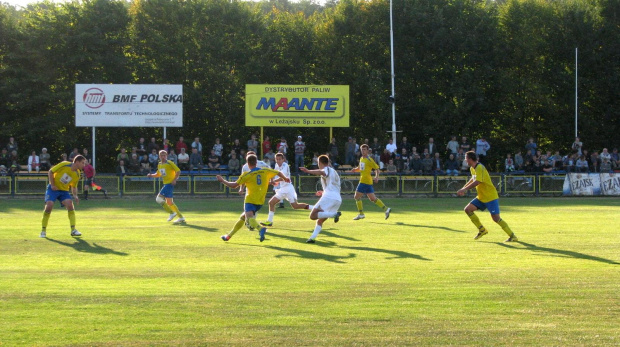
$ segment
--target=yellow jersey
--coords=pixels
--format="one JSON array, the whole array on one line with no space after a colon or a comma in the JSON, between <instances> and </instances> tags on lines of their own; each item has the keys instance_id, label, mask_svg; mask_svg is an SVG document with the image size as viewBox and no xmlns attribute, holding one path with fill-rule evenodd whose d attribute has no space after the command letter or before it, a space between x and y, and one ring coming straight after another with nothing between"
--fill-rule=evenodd
<instances>
[{"instance_id":1,"label":"yellow jersey","mask_svg":"<svg viewBox=\"0 0 620 347\"><path fill-rule=\"evenodd\" d=\"M371 173L373 169L378 171L379 167L373 159L369 157L367 158L361 157L359 162L360 176L360 183L372 185L373 183L373 179Z\"/></svg>"},{"instance_id":2,"label":"yellow jersey","mask_svg":"<svg viewBox=\"0 0 620 347\"><path fill-rule=\"evenodd\" d=\"M499 198L497 191L494 185L486 168L482 164L478 163L475 167L470 167L470 172L472 176L473 180L481 182L476 188L477 194L477 199L484 203L494 200Z\"/></svg>"},{"instance_id":3,"label":"yellow jersey","mask_svg":"<svg viewBox=\"0 0 620 347\"><path fill-rule=\"evenodd\" d=\"M78 182L80 178L81 172L79 169L75 171L71 170L72 162L64 161L52 167L51 170L53 173L54 183L58 190L65 191L69 191L71 186L76 187Z\"/></svg>"},{"instance_id":4,"label":"yellow jersey","mask_svg":"<svg viewBox=\"0 0 620 347\"><path fill-rule=\"evenodd\" d=\"M162 177L163 184L169 184L173 181L176 176L176 173L180 171L180 170L172 161L168 160L165 163L159 162L158 166L157 175L154 177Z\"/></svg>"},{"instance_id":5,"label":"yellow jersey","mask_svg":"<svg viewBox=\"0 0 620 347\"><path fill-rule=\"evenodd\" d=\"M256 168L248 172L243 173L237 180L236 183L240 185L245 185L247 192L245 198L244 203L249 203L257 205L263 205L269 187L269 181L280 172L269 168Z\"/></svg>"}]
</instances>

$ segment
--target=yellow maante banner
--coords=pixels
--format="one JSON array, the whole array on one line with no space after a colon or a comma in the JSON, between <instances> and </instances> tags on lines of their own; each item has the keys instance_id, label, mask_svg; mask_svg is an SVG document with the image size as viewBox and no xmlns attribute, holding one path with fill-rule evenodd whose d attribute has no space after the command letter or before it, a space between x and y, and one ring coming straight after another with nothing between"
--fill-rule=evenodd
<instances>
[{"instance_id":1,"label":"yellow maante banner","mask_svg":"<svg viewBox=\"0 0 620 347\"><path fill-rule=\"evenodd\" d=\"M245 126L280 127L349 127L349 86L337 85L246 85Z\"/></svg>"}]
</instances>

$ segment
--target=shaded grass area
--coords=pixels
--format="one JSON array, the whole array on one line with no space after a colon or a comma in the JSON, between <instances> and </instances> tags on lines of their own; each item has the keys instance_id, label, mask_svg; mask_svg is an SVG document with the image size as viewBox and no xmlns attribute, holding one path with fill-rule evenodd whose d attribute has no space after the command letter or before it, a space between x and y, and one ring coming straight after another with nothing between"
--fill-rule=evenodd
<instances>
[{"instance_id":1,"label":"shaded grass area","mask_svg":"<svg viewBox=\"0 0 620 347\"><path fill-rule=\"evenodd\" d=\"M356 213L354 201L345 198L340 223L328 222L314 245L304 243L314 228L306 210L278 209L266 241L260 244L257 233L242 229L227 243L218 238L232 227L243 206L240 199L176 200L189 222L179 227L166 222L167 215L151 200L88 200L78 206L77 219L82 238L70 238L67 214L57 206L51 217L47 239L38 239L42 207L41 201L1 200L0 262L0 345L427 345L620 345L620 258L618 232L619 199L501 199L502 216L519 236L521 243L502 243L506 236L485 212L479 217L491 232L479 241L472 240L476 230L462 211L467 199L383 199L395 211L387 221L377 207L365 200L366 220L352 221Z\"/></svg>"}]
</instances>

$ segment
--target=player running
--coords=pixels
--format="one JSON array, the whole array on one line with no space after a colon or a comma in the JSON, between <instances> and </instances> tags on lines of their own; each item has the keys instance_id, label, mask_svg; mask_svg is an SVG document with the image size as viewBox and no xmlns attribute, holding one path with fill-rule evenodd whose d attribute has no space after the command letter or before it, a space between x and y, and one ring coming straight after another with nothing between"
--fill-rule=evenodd
<instances>
[{"instance_id":1,"label":"player running","mask_svg":"<svg viewBox=\"0 0 620 347\"><path fill-rule=\"evenodd\" d=\"M385 213L385 220L389 218L391 212L391 208L387 207L382 201L375 196L374 191L373 184L378 182L380 172L379 167L373 159L369 157L369 145L364 144L360 147L362 155L358 167L352 169L351 172L360 172L360 180L354 196L359 213L353 220L357 220L364 219L363 206L361 199L364 194L374 203L381 208L382 208ZM375 172L374 179L370 177L372 169Z\"/></svg>"},{"instance_id":2,"label":"player running","mask_svg":"<svg viewBox=\"0 0 620 347\"><path fill-rule=\"evenodd\" d=\"M466 160L470 168L471 178L461 189L457 191L457 195L462 196L470 189L475 187L478 195L466 206L464 210L474 225L478 228L479 232L474 238L476 240L487 234L488 232L481 223L479 219L474 213L477 209L483 211L488 208L492 218L497 224L499 224L509 237L505 242L511 242L519 240L504 220L500 218L499 197L496 189L491 179L487 170L483 164L479 163L477 154L473 151L466 152Z\"/></svg>"},{"instance_id":3,"label":"player running","mask_svg":"<svg viewBox=\"0 0 620 347\"><path fill-rule=\"evenodd\" d=\"M279 178L273 180L275 194L269 201L269 209L268 220L259 224L268 227L273 226L273 221L275 213L275 208L278 203L286 199L294 209L312 209L312 206L304 203L297 203L297 195L293 184L284 182ZM274 169L281 172L290 179L290 166L285 161L284 155L281 153L277 153L275 157L276 164Z\"/></svg>"},{"instance_id":4,"label":"player running","mask_svg":"<svg viewBox=\"0 0 620 347\"><path fill-rule=\"evenodd\" d=\"M183 223L186 221L177 206L173 200L173 191L181 172L179 168L171 161L167 160L168 153L164 150L159 151L160 162L158 164L158 168L156 173L150 173L146 176L154 178L162 177L164 185L160 191L156 198L156 202L162 206L164 210L170 214L168 220L169 222L177 216L180 217L172 223L176 224Z\"/></svg>"},{"instance_id":5,"label":"player running","mask_svg":"<svg viewBox=\"0 0 620 347\"><path fill-rule=\"evenodd\" d=\"M81 173L86 163L86 158L81 155L76 155L72 162L64 161L51 168L48 172L49 183L45 195L45 206L42 221L42 230L40 234L40 238L46 238L46 230L55 200L58 200L67 209L70 222L71 236L81 236L82 234L75 228L76 224L75 211L74 205L71 197L75 198L76 205L79 204L79 200L77 188ZM70 188L72 196L68 193Z\"/></svg>"},{"instance_id":6,"label":"player running","mask_svg":"<svg viewBox=\"0 0 620 347\"><path fill-rule=\"evenodd\" d=\"M244 201L244 211L229 233L221 236L222 240L227 241L245 224L248 229L260 228L259 232L260 242L264 242L266 231L266 227L261 227L256 220L256 214L260 209L264 203L269 183L275 176L279 176L285 182L290 183L290 178L286 177L283 173L269 168L257 168L257 158L254 154L247 156L247 163L250 171L244 173L234 182L227 181L220 175L216 176L217 180L228 187L234 189L244 185L246 186L246 193Z\"/></svg>"},{"instance_id":7,"label":"player running","mask_svg":"<svg viewBox=\"0 0 620 347\"><path fill-rule=\"evenodd\" d=\"M302 172L321 176L321 183L323 188L323 192L319 200L312 209L310 216L310 220L316 220L315 228L312 234L306 243L315 243L316 238L322 230L323 223L329 218L334 218L334 222L338 223L341 214L338 210L342 202L340 191L340 178L336 170L329 166L329 159L327 155L321 155L318 159L319 169L311 170L304 167L299 168Z\"/></svg>"}]
</instances>

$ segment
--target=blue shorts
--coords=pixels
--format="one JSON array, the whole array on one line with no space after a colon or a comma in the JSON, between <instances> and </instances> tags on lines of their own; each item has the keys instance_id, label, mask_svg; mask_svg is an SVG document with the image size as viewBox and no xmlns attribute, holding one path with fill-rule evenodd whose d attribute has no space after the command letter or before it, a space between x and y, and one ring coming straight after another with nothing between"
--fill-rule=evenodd
<instances>
[{"instance_id":1,"label":"blue shorts","mask_svg":"<svg viewBox=\"0 0 620 347\"><path fill-rule=\"evenodd\" d=\"M174 186L171 184L165 184L160 191L159 194L160 195L164 196L166 198L173 198L173 194Z\"/></svg>"},{"instance_id":2,"label":"blue shorts","mask_svg":"<svg viewBox=\"0 0 620 347\"><path fill-rule=\"evenodd\" d=\"M366 184L362 183L359 183L356 189L357 192L363 193L365 194L374 193L374 190L373 185Z\"/></svg>"},{"instance_id":3,"label":"blue shorts","mask_svg":"<svg viewBox=\"0 0 620 347\"><path fill-rule=\"evenodd\" d=\"M244 212L254 212L255 215L262 207L262 205L260 205L249 203L245 203L244 206Z\"/></svg>"},{"instance_id":4,"label":"blue shorts","mask_svg":"<svg viewBox=\"0 0 620 347\"><path fill-rule=\"evenodd\" d=\"M72 198L68 191L64 191L58 190L55 191L51 189L51 185L48 184L48 185L45 196L45 202L50 201L54 202L53 201L57 200L61 202L67 200L72 200Z\"/></svg>"},{"instance_id":5,"label":"blue shorts","mask_svg":"<svg viewBox=\"0 0 620 347\"><path fill-rule=\"evenodd\" d=\"M470 203L475 206L481 211L483 211L488 208L488 209L491 214L491 215L495 215L500 214L499 201L499 199L492 200L486 203L481 202L478 198L474 198Z\"/></svg>"}]
</instances>

